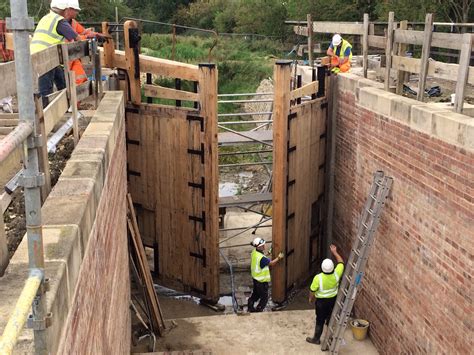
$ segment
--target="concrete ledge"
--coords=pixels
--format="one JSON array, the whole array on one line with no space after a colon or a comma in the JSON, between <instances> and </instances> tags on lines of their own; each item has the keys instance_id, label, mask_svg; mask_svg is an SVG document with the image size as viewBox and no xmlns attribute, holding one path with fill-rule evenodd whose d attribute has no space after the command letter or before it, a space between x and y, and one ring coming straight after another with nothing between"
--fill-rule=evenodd
<instances>
[{"instance_id":1,"label":"concrete ledge","mask_svg":"<svg viewBox=\"0 0 474 355\"><path fill-rule=\"evenodd\" d=\"M56 353L61 337L62 329L68 315L81 268L82 261L95 220L110 161L121 129L124 124L124 101L122 92L107 92L102 100L96 113L78 144L58 181L42 207L43 239L45 258L45 274L50 280L50 291L46 292L47 307L53 314L52 326L48 330L48 339L51 352ZM1 280L0 295L0 334L2 333L28 275L28 255L27 238L24 237ZM17 347L20 352L27 348L31 349L32 332L24 329L22 345Z\"/></svg>"},{"instance_id":2,"label":"concrete ledge","mask_svg":"<svg viewBox=\"0 0 474 355\"><path fill-rule=\"evenodd\" d=\"M452 112L442 112L440 113L434 113L433 118L433 135L452 143L463 146L469 149L474 149L474 119L468 116Z\"/></svg>"},{"instance_id":3,"label":"concrete ledge","mask_svg":"<svg viewBox=\"0 0 474 355\"><path fill-rule=\"evenodd\" d=\"M382 90L378 88L372 87L365 87L360 89L359 94L359 102L360 106L377 113L386 116L391 116L392 108L392 100L397 98L397 95Z\"/></svg>"}]
</instances>

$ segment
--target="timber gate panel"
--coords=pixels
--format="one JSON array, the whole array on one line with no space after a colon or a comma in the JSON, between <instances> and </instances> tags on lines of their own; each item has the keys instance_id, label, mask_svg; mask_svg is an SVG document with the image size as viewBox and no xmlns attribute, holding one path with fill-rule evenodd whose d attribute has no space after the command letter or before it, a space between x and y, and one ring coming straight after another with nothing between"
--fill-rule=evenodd
<instances>
[{"instance_id":1,"label":"timber gate panel","mask_svg":"<svg viewBox=\"0 0 474 355\"><path fill-rule=\"evenodd\" d=\"M324 97L316 98L316 94L307 96L307 102L294 98L317 89L317 82L313 81L313 88L308 85L290 92L289 87L290 78L289 69L277 65L275 79L274 149L273 230L273 247L276 253L284 250L285 260L274 268L272 276L272 297L275 302L283 302L295 286L299 285L309 277L314 270L314 264L320 257L324 215L324 191L327 108L327 99Z\"/></svg>"},{"instance_id":2,"label":"timber gate panel","mask_svg":"<svg viewBox=\"0 0 474 355\"><path fill-rule=\"evenodd\" d=\"M165 286L191 293L203 298L217 300L219 296L218 216L217 137L217 121L213 114L200 102L197 109L153 104L143 104L127 108L126 118L129 190L136 208L139 227L145 245L154 249L155 269L161 283ZM217 96L205 95L213 101L217 107Z\"/></svg>"}]
</instances>

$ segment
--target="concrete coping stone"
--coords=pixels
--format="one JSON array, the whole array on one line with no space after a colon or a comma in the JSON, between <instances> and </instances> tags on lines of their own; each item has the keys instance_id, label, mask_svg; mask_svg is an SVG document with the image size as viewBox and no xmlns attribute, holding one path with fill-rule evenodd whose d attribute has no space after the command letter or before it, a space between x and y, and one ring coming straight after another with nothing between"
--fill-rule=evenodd
<instances>
[{"instance_id":1,"label":"concrete coping stone","mask_svg":"<svg viewBox=\"0 0 474 355\"><path fill-rule=\"evenodd\" d=\"M442 140L471 150L474 149L474 118L466 115L453 112L451 106L430 103L426 103L385 91L376 87L363 87L359 89L359 95L357 102L361 107L402 123L414 129L438 138ZM474 110L468 103L466 110ZM361 83L362 79L357 82Z\"/></svg>"}]
</instances>

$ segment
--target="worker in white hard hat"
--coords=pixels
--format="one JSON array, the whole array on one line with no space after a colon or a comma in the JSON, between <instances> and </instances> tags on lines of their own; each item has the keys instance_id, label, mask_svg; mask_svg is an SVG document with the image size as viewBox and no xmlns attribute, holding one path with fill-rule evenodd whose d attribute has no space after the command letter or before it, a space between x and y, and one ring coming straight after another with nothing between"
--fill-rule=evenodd
<instances>
[{"instance_id":1,"label":"worker in white hard hat","mask_svg":"<svg viewBox=\"0 0 474 355\"><path fill-rule=\"evenodd\" d=\"M272 260L269 257L265 256L265 240L261 238L255 238L251 243L252 246L256 248L251 252L251 273L253 281L253 290L248 302L248 312L262 312L265 308L268 301L268 295L269 283L271 280L270 271L269 267L273 266L285 257L281 251L276 258ZM258 300L259 302L255 309L254 305Z\"/></svg>"},{"instance_id":2,"label":"worker in white hard hat","mask_svg":"<svg viewBox=\"0 0 474 355\"><path fill-rule=\"evenodd\" d=\"M46 49L52 46L63 43L67 40L78 40L78 35L66 19L72 12L78 11L70 7L68 0L52 0L50 7L51 9L49 13L40 19L34 33L30 46L30 50L32 54ZM53 91L54 84L59 91L66 87L64 70L60 65L50 71L39 77L39 91L43 101L43 107L48 104L48 97Z\"/></svg>"},{"instance_id":3,"label":"worker in white hard hat","mask_svg":"<svg viewBox=\"0 0 474 355\"><path fill-rule=\"evenodd\" d=\"M329 321L337 296L339 284L344 271L344 265L343 260L337 251L336 246L332 244L330 247L331 252L335 258L337 263L335 268L332 259L324 259L321 265L322 272L318 274L314 277L310 287L309 298L309 302L311 303L316 299L315 305L316 321L314 333L313 337L307 337L306 341L313 344L320 344L320 338L323 331L324 324Z\"/></svg>"},{"instance_id":4,"label":"worker in white hard hat","mask_svg":"<svg viewBox=\"0 0 474 355\"><path fill-rule=\"evenodd\" d=\"M352 46L349 42L342 38L340 34L335 34L332 38L332 40L327 51L327 55L331 57L330 68L333 73L345 72L349 71L351 66L352 52Z\"/></svg>"}]
</instances>

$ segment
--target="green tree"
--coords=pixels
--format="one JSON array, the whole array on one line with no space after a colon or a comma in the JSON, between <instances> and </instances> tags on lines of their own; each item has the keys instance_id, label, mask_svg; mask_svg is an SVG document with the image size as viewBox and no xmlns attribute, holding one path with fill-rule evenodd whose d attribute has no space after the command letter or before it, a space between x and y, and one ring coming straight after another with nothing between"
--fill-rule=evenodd
<instances>
[{"instance_id":1,"label":"green tree","mask_svg":"<svg viewBox=\"0 0 474 355\"><path fill-rule=\"evenodd\" d=\"M254 33L275 36L284 36L291 30L284 23L288 15L286 5L286 1L280 0L241 0L236 12L236 23L235 32L246 33Z\"/></svg>"}]
</instances>

